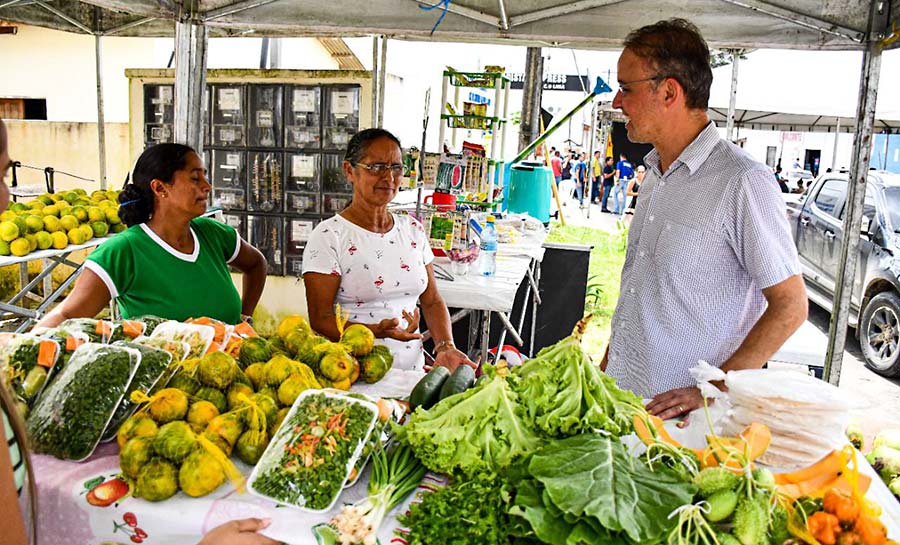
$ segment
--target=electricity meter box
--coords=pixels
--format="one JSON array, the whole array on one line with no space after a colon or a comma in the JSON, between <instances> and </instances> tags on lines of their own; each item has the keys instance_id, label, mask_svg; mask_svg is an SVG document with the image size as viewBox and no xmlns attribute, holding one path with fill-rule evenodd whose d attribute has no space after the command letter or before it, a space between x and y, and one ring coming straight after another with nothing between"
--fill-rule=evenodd
<instances>
[{"instance_id":1,"label":"electricity meter box","mask_svg":"<svg viewBox=\"0 0 900 545\"><path fill-rule=\"evenodd\" d=\"M282 104L283 86L277 85L248 85L250 93L249 140L249 146L266 148L283 147L283 117Z\"/></svg>"},{"instance_id":2,"label":"electricity meter box","mask_svg":"<svg viewBox=\"0 0 900 545\"><path fill-rule=\"evenodd\" d=\"M320 149L322 140L321 131L321 89L316 86L295 86L287 85L286 90L287 95L286 112L286 147L302 149Z\"/></svg>"},{"instance_id":3,"label":"electricity meter box","mask_svg":"<svg viewBox=\"0 0 900 545\"><path fill-rule=\"evenodd\" d=\"M323 149L345 149L350 139L360 129L360 86L341 86L336 85L324 87L324 138Z\"/></svg>"},{"instance_id":4,"label":"electricity meter box","mask_svg":"<svg viewBox=\"0 0 900 545\"><path fill-rule=\"evenodd\" d=\"M282 154L274 152L250 151L248 158L248 210L266 212L281 212L283 207L283 175Z\"/></svg>"},{"instance_id":5,"label":"electricity meter box","mask_svg":"<svg viewBox=\"0 0 900 545\"><path fill-rule=\"evenodd\" d=\"M283 232L283 218L279 216L248 215L247 223L248 229L248 242L260 251L266 259L268 275L284 275Z\"/></svg>"},{"instance_id":6,"label":"electricity meter box","mask_svg":"<svg viewBox=\"0 0 900 545\"><path fill-rule=\"evenodd\" d=\"M212 85L212 138L211 142L213 146L233 147L246 145L246 115L247 109L245 91L247 86L239 85Z\"/></svg>"}]
</instances>

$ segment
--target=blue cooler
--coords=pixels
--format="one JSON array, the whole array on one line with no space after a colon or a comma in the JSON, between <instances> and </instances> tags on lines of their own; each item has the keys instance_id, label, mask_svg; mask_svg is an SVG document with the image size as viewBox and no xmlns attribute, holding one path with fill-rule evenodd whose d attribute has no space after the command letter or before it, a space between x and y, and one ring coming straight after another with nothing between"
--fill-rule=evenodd
<instances>
[{"instance_id":1,"label":"blue cooler","mask_svg":"<svg viewBox=\"0 0 900 545\"><path fill-rule=\"evenodd\" d=\"M525 161L512 165L507 183L509 188L508 203L508 209L510 213L525 213L544 223L548 223L550 219L550 206L552 195L551 183L553 183L552 169L542 163Z\"/></svg>"}]
</instances>

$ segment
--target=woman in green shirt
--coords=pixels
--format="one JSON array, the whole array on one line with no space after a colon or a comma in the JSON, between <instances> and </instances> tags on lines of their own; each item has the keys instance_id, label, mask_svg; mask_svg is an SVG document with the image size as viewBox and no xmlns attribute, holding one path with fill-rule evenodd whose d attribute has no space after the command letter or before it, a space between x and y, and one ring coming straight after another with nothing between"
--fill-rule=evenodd
<instances>
[{"instance_id":1,"label":"woman in green shirt","mask_svg":"<svg viewBox=\"0 0 900 545\"><path fill-rule=\"evenodd\" d=\"M146 149L136 163L131 179L119 196L119 216L129 228L101 245L87 257L84 269L72 293L37 325L51 328L67 318L94 317L115 298L123 319L149 314L180 321L193 317L207 316L233 325L253 313L264 288L266 277L266 262L261 253L241 238L232 227L208 218L203 218L211 189L202 160L192 148L178 144L161 144ZM229 265L243 273L243 297L239 295L231 280Z\"/></svg>"}]
</instances>

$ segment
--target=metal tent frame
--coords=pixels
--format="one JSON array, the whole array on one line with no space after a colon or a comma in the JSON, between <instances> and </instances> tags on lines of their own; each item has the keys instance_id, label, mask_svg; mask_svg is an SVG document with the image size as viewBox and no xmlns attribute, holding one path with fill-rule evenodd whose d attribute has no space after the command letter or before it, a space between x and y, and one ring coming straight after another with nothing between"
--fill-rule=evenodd
<instances>
[{"instance_id":1,"label":"metal tent frame","mask_svg":"<svg viewBox=\"0 0 900 545\"><path fill-rule=\"evenodd\" d=\"M176 36L176 135L190 143L202 144L198 124L208 37L242 35L251 30L255 36L382 36L380 70L383 75L388 38L602 49L618 48L631 29L668 17L686 17L698 25L711 47L731 49L766 48L825 50L853 50L863 52L857 114L853 122L855 135L848 193L847 228L843 230L842 249L825 366L825 379L838 383L845 340L851 292L855 270L871 138L875 128L875 108L882 50L899 45L900 0L687 0L443 0L433 4L427 0L115 0L0 0L0 19L96 36L98 113L101 183L105 188L105 143L102 130L103 88L100 72L103 36ZM734 127L737 64L733 65L732 94L725 125ZM378 46L373 44L373 57L378 57Z\"/></svg>"}]
</instances>

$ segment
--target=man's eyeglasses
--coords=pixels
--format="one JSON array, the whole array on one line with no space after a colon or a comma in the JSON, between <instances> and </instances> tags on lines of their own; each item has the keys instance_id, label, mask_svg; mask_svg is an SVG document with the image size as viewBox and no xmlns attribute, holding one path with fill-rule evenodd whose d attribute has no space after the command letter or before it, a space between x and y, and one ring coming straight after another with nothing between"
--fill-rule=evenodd
<instances>
[{"instance_id":1,"label":"man's eyeglasses","mask_svg":"<svg viewBox=\"0 0 900 545\"><path fill-rule=\"evenodd\" d=\"M399 178L403 175L404 167L402 164L397 164L375 163L370 164L362 163L356 163L356 166L362 167L369 171L372 174L379 177L389 170L393 177Z\"/></svg>"},{"instance_id":2,"label":"man's eyeglasses","mask_svg":"<svg viewBox=\"0 0 900 545\"><path fill-rule=\"evenodd\" d=\"M652 77L640 79L629 81L619 81L619 90L623 95L627 94L632 91L631 87L636 84L644 82L656 81L660 81L667 78L667 76L657 75Z\"/></svg>"}]
</instances>

